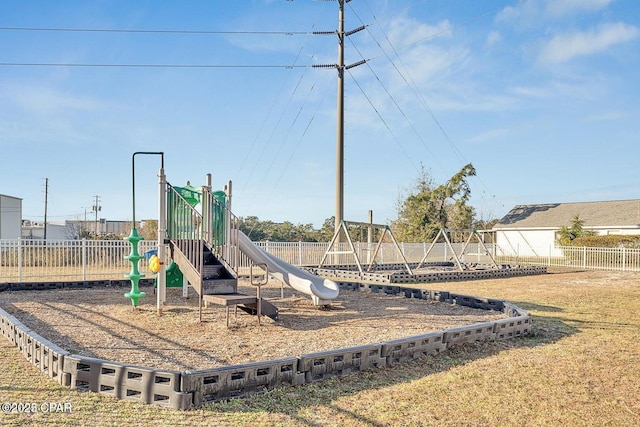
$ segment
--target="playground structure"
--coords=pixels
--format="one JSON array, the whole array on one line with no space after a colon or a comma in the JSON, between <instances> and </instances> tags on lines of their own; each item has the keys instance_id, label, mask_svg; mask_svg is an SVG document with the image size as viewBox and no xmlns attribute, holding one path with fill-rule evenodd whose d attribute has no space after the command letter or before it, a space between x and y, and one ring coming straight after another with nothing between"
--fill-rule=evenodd
<instances>
[{"instance_id":1,"label":"playground structure","mask_svg":"<svg viewBox=\"0 0 640 427\"><path fill-rule=\"evenodd\" d=\"M506 277L540 274L546 273L547 268L543 266L521 266L499 265L476 230L440 229L418 263L408 263L401 248L388 225L360 222L342 221L333 236L318 266L313 268L307 268L309 272L326 277L333 277L337 280L362 280L380 283L421 283ZM378 255L386 237L392 243L400 262L386 264L380 261ZM427 262L428 257L440 239L444 242L450 255L448 261ZM366 266L362 259L362 252L357 250L354 240L354 230L366 230L367 244L365 248ZM460 251L455 251L449 236L452 232L466 237ZM484 262L466 263L465 255L483 256ZM474 239L478 247L483 253L466 253ZM326 263L331 259L335 261L330 264Z\"/></svg>"},{"instance_id":2,"label":"playground structure","mask_svg":"<svg viewBox=\"0 0 640 427\"><path fill-rule=\"evenodd\" d=\"M364 271L361 260L357 253L353 240L349 231L351 226L355 226L367 229L367 241L368 245L367 258L368 266L366 271L371 272L378 253L384 240L385 236L389 236L407 271L412 274L411 268L408 263L388 225L347 221L342 221L336 230L321 260L318 268L322 268L325 262L330 256L341 255L348 255L352 256L355 263L361 276L364 275ZM374 250L371 252L371 245L374 235L374 231L379 232L380 236ZM348 246L347 250L340 249L338 244L341 240L345 240Z\"/></svg>"},{"instance_id":3,"label":"playground structure","mask_svg":"<svg viewBox=\"0 0 640 427\"><path fill-rule=\"evenodd\" d=\"M215 304L225 306L229 314L229 308L233 307L258 316L265 315L276 320L279 310L270 302L260 296L261 282L254 282L254 274L250 275L252 282L257 288L256 297L238 292L238 268L240 252L249 258L254 266L262 268L266 277L272 276L311 298L316 306L328 305L338 296L339 288L336 283L294 266L272 255L256 245L238 229L239 219L231 212L232 184L230 180L222 191L213 191L211 185L211 174L206 174L206 184L200 187L191 186L189 182L183 187L173 186L167 182L164 173L164 160L159 171L158 256L160 263L157 279L157 310L160 315L166 302L167 281L172 286L180 286L178 277L183 276L183 295L187 296L188 284L194 289L199 299L199 317L202 321L202 305ZM144 257L138 253L137 244L140 239L134 227L128 239L132 246L132 253L126 258L132 262L132 270L126 277L131 278L132 290L125 294L135 307L144 293L138 290L138 280L144 276L138 272L137 262ZM135 155L140 154L154 154L163 156L162 153L137 152L132 156L133 186L133 221L135 225ZM169 249L171 264L165 269L165 244Z\"/></svg>"},{"instance_id":4,"label":"playground structure","mask_svg":"<svg viewBox=\"0 0 640 427\"><path fill-rule=\"evenodd\" d=\"M336 233L318 269L312 273L293 266L259 248L239 230L237 217L231 211L231 181L220 191L211 191L211 174L203 187L173 187L165 181L163 164L159 173L158 275L156 279L158 314L166 302L166 286L191 286L198 295L198 310L201 321L203 304L217 304L227 307L227 327L231 306L261 317L261 313L277 320L278 308L261 297L262 281L254 282L253 266L263 269L265 279L271 276L310 297L315 305L327 305L338 296L339 291L361 291L457 305L503 313L506 317L498 320L435 331L393 340L233 366L181 372L144 367L88 357L70 352L35 332L16 318L0 308L0 334L14 344L26 359L59 384L81 390L87 390L118 398L179 409L190 409L207 403L241 397L287 385L298 385L388 366L426 356L435 356L460 344L510 339L530 334L531 314L505 301L411 287L362 282L383 268L375 263L377 251L385 237L392 239L398 251L403 254L388 227L369 223L343 223ZM139 282L150 283L138 269L138 261L145 257L138 253L137 244L141 239L134 227L127 239L133 247L127 258L133 265L128 277L133 289L125 294L135 307L145 294L138 289ZM348 231L350 224L371 229L370 242L375 229L380 236L377 246L367 257L368 266L365 272ZM351 271L360 278L337 282L319 277L329 256L347 256L354 256L355 268L332 271ZM238 293L238 263L241 252L251 260L251 284L256 286L256 296ZM339 242L338 233L342 233L350 246L346 251L335 250L334 245ZM70 287L112 286L108 283L94 284L83 282ZM69 287L64 283L46 285L49 290ZM405 260L402 266L407 274L416 272ZM135 179L133 179L133 204L135 225ZM166 268L164 262L170 259L172 263Z\"/></svg>"},{"instance_id":5,"label":"playground structure","mask_svg":"<svg viewBox=\"0 0 640 427\"><path fill-rule=\"evenodd\" d=\"M231 306L259 317L265 315L277 321L278 308L260 296L260 282L253 282L255 275L250 274L252 282L257 288L255 297L238 292L238 267L241 252L250 259L252 272L254 266L261 267L265 273L311 298L316 307L329 305L340 293L337 282L325 278L373 281L380 283L413 283L515 276L546 273L546 267L523 267L497 264L475 230L440 230L419 263L410 266L388 225L374 224L370 217L370 223L342 221L337 228L318 267L303 269L294 266L260 248L239 230L239 221L232 211L232 184L230 180L222 191L212 191L211 174L206 174L205 185L196 188L188 182L184 187L173 186L165 180L163 159L159 172L158 245L157 255L161 265L157 273L157 310L160 315L166 302L166 286L183 286L183 296L187 296L189 284L199 297L199 319L202 320L202 308L212 304L221 305L227 308L227 325ZM132 264L132 271L126 276L131 280L132 290L124 295L131 299L134 307L145 294L138 289L138 281L145 276L139 273L136 262L143 257L137 251L138 236L135 227L128 238L132 246L132 253L126 257ZM385 238L390 239L402 261L401 265L379 263L376 257ZM440 238L444 239L452 254L450 262L426 263L427 257ZM474 237L490 261L486 264L467 264L463 262L466 251ZM366 255L366 270L357 252L351 235L353 227L367 231L368 251ZM459 254L454 250L448 235L453 232L469 234ZM132 173L133 215L135 225L135 172ZM163 153L136 152L131 159L134 171L136 154L155 154L163 157ZM339 261L333 265L325 265L329 258ZM165 257L165 247L169 248L170 257ZM164 264L169 258L171 263L167 269ZM377 236L377 244L373 247L373 238Z\"/></svg>"},{"instance_id":6,"label":"playground structure","mask_svg":"<svg viewBox=\"0 0 640 427\"><path fill-rule=\"evenodd\" d=\"M200 318L202 314L202 304L212 303L228 307L235 306L251 314L266 315L277 320L277 308L267 300L238 292L238 267L240 252L249 258L254 266L259 266L265 271L265 275L270 275L300 292L311 297L316 306L329 305L338 295L339 289L335 282L324 279L292 265L268 253L253 243L238 227L238 220L231 210L231 181L226 185L224 191L211 191L211 175L207 175L206 185L198 188L189 185L185 187L167 186L167 240L170 250L171 258L200 298ZM250 274L252 280L256 275ZM200 210L196 209L199 204Z\"/></svg>"}]
</instances>

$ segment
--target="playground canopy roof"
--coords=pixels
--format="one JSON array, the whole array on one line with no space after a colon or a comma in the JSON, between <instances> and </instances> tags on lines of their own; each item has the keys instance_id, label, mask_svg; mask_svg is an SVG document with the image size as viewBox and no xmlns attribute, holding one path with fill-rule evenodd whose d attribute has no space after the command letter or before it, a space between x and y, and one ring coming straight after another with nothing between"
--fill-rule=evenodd
<instances>
[{"instance_id":1,"label":"playground canopy roof","mask_svg":"<svg viewBox=\"0 0 640 427\"><path fill-rule=\"evenodd\" d=\"M183 187L178 187L174 186L173 188L192 206L194 206L200 203L202 195L202 187L194 187L188 184Z\"/></svg>"}]
</instances>

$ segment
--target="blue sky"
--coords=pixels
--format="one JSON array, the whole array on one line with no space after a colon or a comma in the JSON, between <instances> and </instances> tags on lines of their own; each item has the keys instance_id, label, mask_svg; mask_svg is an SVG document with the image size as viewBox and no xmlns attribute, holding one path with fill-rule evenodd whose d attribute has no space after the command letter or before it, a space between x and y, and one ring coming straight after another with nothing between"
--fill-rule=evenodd
<instances>
[{"instance_id":1,"label":"blue sky","mask_svg":"<svg viewBox=\"0 0 640 427\"><path fill-rule=\"evenodd\" d=\"M235 214L318 226L335 212L336 70L310 66L337 63L337 36L307 33L337 30L338 6L335 1L292 0L177 1L23 1L0 1L0 193L23 198L23 218L43 220L45 178L49 178L48 221L82 218L100 196L101 218L131 220L131 155L137 151L164 151L165 172L171 185L203 185L206 173L212 173L214 188L221 189L228 180L233 180ZM418 178L422 165L440 185L469 162L475 166L478 176L471 179L471 202L481 219L501 217L516 204L592 201L640 198L640 79L640 3L634 0L464 0L353 0L345 6L345 31L366 25L366 29L347 37L344 63L368 62L349 69L345 76L345 220L365 221L371 208L376 223L386 223L397 217L397 202ZM136 219L157 218L157 156L136 156ZM52 29L114 31L56 31Z\"/></svg>"}]
</instances>

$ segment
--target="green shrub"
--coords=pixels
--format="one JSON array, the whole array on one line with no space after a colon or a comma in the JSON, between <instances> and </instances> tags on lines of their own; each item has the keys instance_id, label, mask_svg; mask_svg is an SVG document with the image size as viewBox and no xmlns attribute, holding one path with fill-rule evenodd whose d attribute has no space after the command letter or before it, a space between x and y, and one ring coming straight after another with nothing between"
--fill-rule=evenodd
<instances>
[{"instance_id":1,"label":"green shrub","mask_svg":"<svg viewBox=\"0 0 640 427\"><path fill-rule=\"evenodd\" d=\"M589 236L577 237L571 241L571 246L577 246L595 247L614 248L622 247L631 248L640 248L640 235L608 235L604 236Z\"/></svg>"}]
</instances>

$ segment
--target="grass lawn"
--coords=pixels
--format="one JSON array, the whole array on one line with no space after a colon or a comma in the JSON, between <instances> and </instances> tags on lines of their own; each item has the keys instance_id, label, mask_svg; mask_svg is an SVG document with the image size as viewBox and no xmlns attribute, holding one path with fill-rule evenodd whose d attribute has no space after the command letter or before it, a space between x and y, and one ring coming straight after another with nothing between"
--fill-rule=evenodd
<instances>
[{"instance_id":1,"label":"grass lawn","mask_svg":"<svg viewBox=\"0 0 640 427\"><path fill-rule=\"evenodd\" d=\"M480 343L451 350L437 357L427 357L402 365L298 387L283 388L247 399L214 404L192 411L178 411L112 399L94 393L80 392L61 387L40 373L6 340L0 338L0 402L36 403L39 409L35 414L0 414L0 426L52 425L153 426L207 425L357 426L631 426L640 424L640 278L638 273L555 271L546 275L489 280L430 284L426 287L477 296L505 299L532 313L534 322L531 336L503 342ZM70 403L71 412L45 412L41 410L45 402Z\"/></svg>"}]
</instances>

